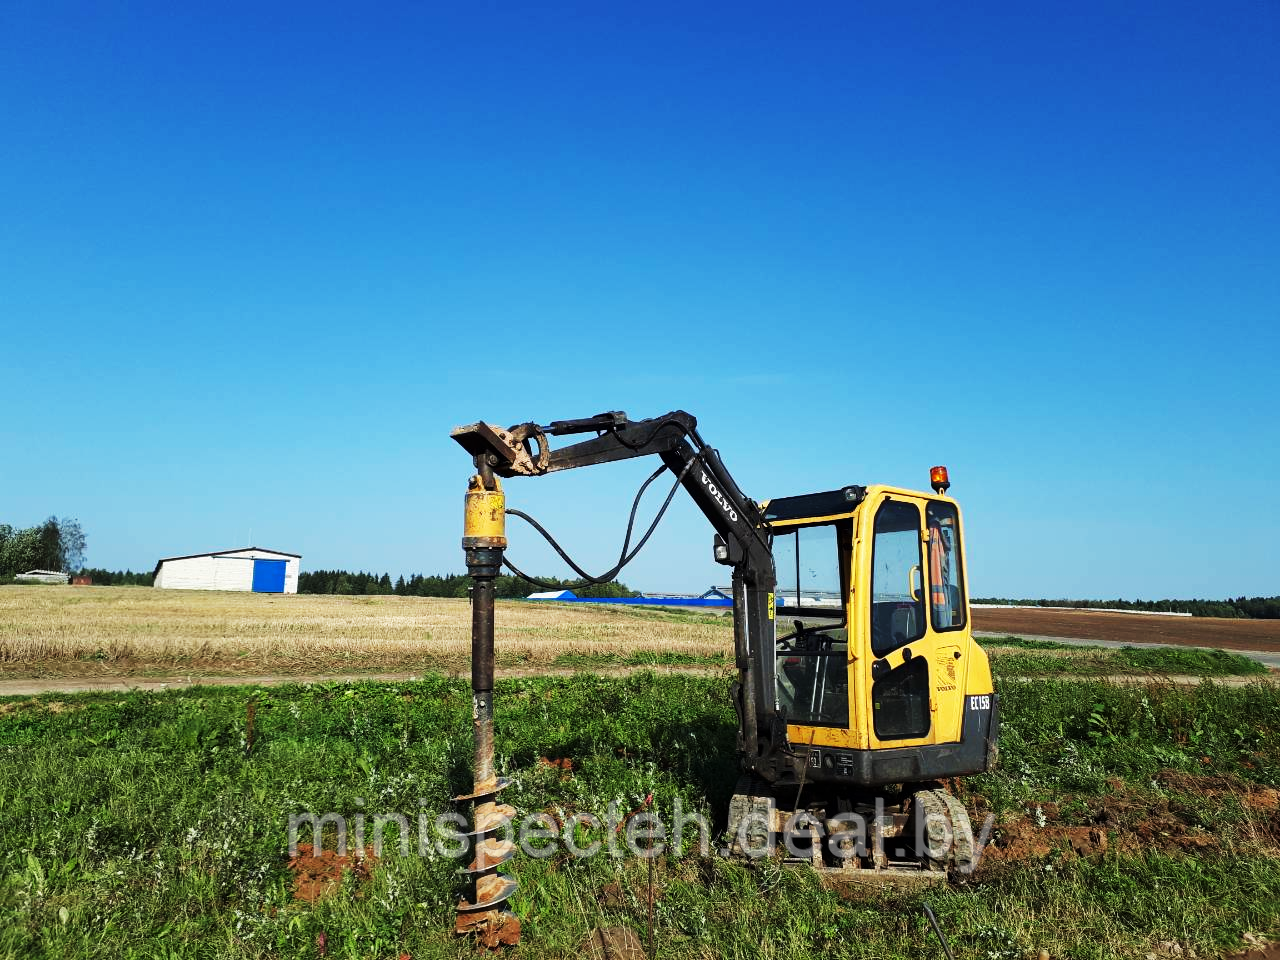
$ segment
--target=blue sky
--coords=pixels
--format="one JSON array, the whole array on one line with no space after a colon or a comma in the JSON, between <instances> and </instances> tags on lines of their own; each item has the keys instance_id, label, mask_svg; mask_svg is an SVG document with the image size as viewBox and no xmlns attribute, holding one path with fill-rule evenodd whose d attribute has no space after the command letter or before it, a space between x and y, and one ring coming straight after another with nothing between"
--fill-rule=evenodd
<instances>
[{"instance_id":1,"label":"blue sky","mask_svg":"<svg viewBox=\"0 0 1280 960\"><path fill-rule=\"evenodd\" d=\"M28 525L53 512L82 520L92 566L148 568L161 556L256 543L304 554L304 567L459 571L461 500L470 463L447 437L454 424L689 409L749 494L761 498L874 481L925 487L930 464L947 463L966 515L971 587L981 595L1109 597L1276 594L1279 524L1265 497L1280 464L1275 404L1280 289L1280 8L1273 3L1005 6L825 4L435 6L75 4L8 2L0 12L0 227L0 521ZM508 485L510 500L540 517L585 561L603 569L613 560L632 493L652 465L634 463ZM722 579L703 519L683 499L624 579L645 588L694 589ZM513 524L511 556L527 568L562 573L532 534Z\"/></svg>"}]
</instances>

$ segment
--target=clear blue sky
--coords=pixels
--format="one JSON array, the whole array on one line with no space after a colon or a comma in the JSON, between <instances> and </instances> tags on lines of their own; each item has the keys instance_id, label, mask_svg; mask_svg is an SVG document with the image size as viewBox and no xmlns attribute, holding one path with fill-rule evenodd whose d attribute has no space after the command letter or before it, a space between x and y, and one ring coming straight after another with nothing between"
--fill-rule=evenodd
<instances>
[{"instance_id":1,"label":"clear blue sky","mask_svg":"<svg viewBox=\"0 0 1280 960\"><path fill-rule=\"evenodd\" d=\"M460 571L461 500L470 462L447 434L459 422L563 419L620 407L638 418L681 407L693 412L746 491L757 499L871 481L926 487L929 465L947 463L967 518L972 588L979 594L1107 597L1278 594L1280 523L1268 500L1280 467L1276 404L1280 311L1280 8L1274 2L1010 5L819 3L492 5L63 4L44 0L0 7L0 520L27 526L54 512L82 520L92 566L150 568L160 556L256 543L304 554L304 567ZM652 465L636 463L509 485L510 500L539 516L592 566L609 566L633 490ZM683 500L624 579L643 588L695 589L720 580L705 522ZM560 573L530 532L513 525L511 556L529 568Z\"/></svg>"}]
</instances>

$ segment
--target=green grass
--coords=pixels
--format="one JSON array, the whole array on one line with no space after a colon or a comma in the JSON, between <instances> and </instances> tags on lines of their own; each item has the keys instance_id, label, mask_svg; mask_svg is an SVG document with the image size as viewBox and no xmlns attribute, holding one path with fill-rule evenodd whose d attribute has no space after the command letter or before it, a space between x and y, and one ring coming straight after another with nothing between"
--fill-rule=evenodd
<instances>
[{"instance_id":1,"label":"green grass","mask_svg":"<svg viewBox=\"0 0 1280 960\"><path fill-rule=\"evenodd\" d=\"M470 783L470 695L465 682L430 676L422 681L64 696L0 703L0 957L314 957L323 931L329 957L474 956L450 935L456 863L388 852L371 881L313 905L293 903L283 861L288 816L307 809L347 813L442 811ZM1016 957L1039 946L1072 958L1141 957L1158 941L1175 939L1202 956L1238 944L1243 931L1280 932L1280 863L1249 842L1230 798L1204 799L1194 815L1218 822L1223 847L1197 856L1109 852L1103 859L1027 862L928 895L962 960ZM1211 773L1243 785L1280 783L1280 699L1271 685L1128 688L1085 681L1001 682L1002 769L970 779L967 788L1007 818L1049 801L1080 812L1123 786L1128 803L1168 812L1182 802L1156 781L1162 770ZM545 677L500 683L497 725L498 765L517 782L503 797L521 810L603 810L611 800L633 810L651 792L659 812L677 800L722 822L735 778L734 723L725 677L641 674L622 677ZM936 957L940 953L919 912L919 896L881 892L846 901L805 872L688 857L658 864L657 938L661 957ZM518 859L525 941L513 956L577 956L588 932L599 923L645 928L642 862L601 856L588 861ZM246 750L246 704L257 701L254 746ZM574 759L571 778L539 762L542 757ZM623 896L603 895L615 883Z\"/></svg>"},{"instance_id":2,"label":"green grass","mask_svg":"<svg viewBox=\"0 0 1280 960\"><path fill-rule=\"evenodd\" d=\"M610 607L611 612L638 619L672 623L681 623L714 626L731 630L733 625L731 610L727 608L689 608L620 604Z\"/></svg>"},{"instance_id":3,"label":"green grass","mask_svg":"<svg viewBox=\"0 0 1280 960\"><path fill-rule=\"evenodd\" d=\"M1062 679L1024 682L998 682L1002 720L1000 739L1001 760L998 771L969 778L968 787L987 796L999 813L1066 796L1100 797L1112 792L1111 780L1118 779L1137 789L1148 789L1159 771L1170 770L1230 777L1245 783L1272 785L1280 783L1280 694L1272 685L1260 682L1241 687L1226 687L1206 680L1194 688L1165 685L1130 687L1098 682Z\"/></svg>"},{"instance_id":4,"label":"green grass","mask_svg":"<svg viewBox=\"0 0 1280 960\"><path fill-rule=\"evenodd\" d=\"M1142 670L1171 674L1188 674L1202 676L1263 675L1268 673L1267 668L1257 661L1242 655L1223 650L1192 648L1126 647L1117 652L1118 659L1128 666Z\"/></svg>"},{"instance_id":5,"label":"green grass","mask_svg":"<svg viewBox=\"0 0 1280 960\"><path fill-rule=\"evenodd\" d=\"M1103 650L1101 646L1086 644L1067 644L1048 640L1030 639L1009 635L1001 637L981 637L976 639L980 646L987 647L1012 648L1026 650L1055 650L1060 651Z\"/></svg>"},{"instance_id":6,"label":"green grass","mask_svg":"<svg viewBox=\"0 0 1280 960\"><path fill-rule=\"evenodd\" d=\"M582 669L621 666L641 667L646 666L670 666L720 668L733 664L732 654L702 655L675 652L637 651L625 654L590 654L566 653L558 655L553 662L554 667L570 667Z\"/></svg>"},{"instance_id":7,"label":"green grass","mask_svg":"<svg viewBox=\"0 0 1280 960\"><path fill-rule=\"evenodd\" d=\"M1186 675L1202 677L1260 676L1268 674L1267 668L1254 659L1224 650L1193 648L1127 646L1118 649L1089 645L1073 645L1014 637L980 638L980 645L992 652L992 669L997 675L1011 677L1138 675Z\"/></svg>"}]
</instances>

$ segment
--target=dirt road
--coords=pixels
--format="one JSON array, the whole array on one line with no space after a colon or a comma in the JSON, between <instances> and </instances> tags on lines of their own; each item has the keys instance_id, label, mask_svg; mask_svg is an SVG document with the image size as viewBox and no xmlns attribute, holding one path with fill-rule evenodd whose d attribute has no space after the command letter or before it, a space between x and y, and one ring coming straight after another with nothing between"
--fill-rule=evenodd
<instances>
[{"instance_id":1,"label":"dirt road","mask_svg":"<svg viewBox=\"0 0 1280 960\"><path fill-rule=\"evenodd\" d=\"M1280 653L1280 620L1246 620L1158 616L1035 608L977 608L972 611L974 630L988 633L1114 641L1123 644L1155 643Z\"/></svg>"},{"instance_id":2,"label":"dirt road","mask_svg":"<svg viewBox=\"0 0 1280 960\"><path fill-rule=\"evenodd\" d=\"M295 683L311 684L371 681L378 682L400 682L421 679L421 671L416 673L402 672L383 672L316 675L306 674L285 674L153 677L34 678L0 681L0 696L32 696L49 693L118 692L133 690L158 690L181 689L199 686L274 686ZM604 666L555 668L539 667L517 668L500 667L497 672L500 679L541 676L567 676L582 672L608 676L621 676L642 671L651 671L655 673L730 674L730 667L704 666L627 665L614 667ZM469 677L469 670L457 675Z\"/></svg>"},{"instance_id":3,"label":"dirt road","mask_svg":"<svg viewBox=\"0 0 1280 960\"><path fill-rule=\"evenodd\" d=\"M400 673L356 673L352 674L319 676L301 675L219 676L162 679L118 678L32 679L0 681L0 697L30 697L45 694L63 694L141 690L158 691L205 686L275 686L296 683L336 683L365 681L398 682L417 680L422 674ZM730 674L728 667L672 666L624 666L611 668L517 669L500 671L500 678L531 676L565 676L580 672L602 675L619 676L645 670L657 673ZM1084 676L1069 678L1123 684L1159 683L1191 687L1200 683L1206 678L1189 675L1112 675L1108 676ZM1240 686L1259 681L1257 676L1240 677L1215 677L1213 682L1229 686ZM1029 677L1009 677L1014 681L1036 679Z\"/></svg>"}]
</instances>

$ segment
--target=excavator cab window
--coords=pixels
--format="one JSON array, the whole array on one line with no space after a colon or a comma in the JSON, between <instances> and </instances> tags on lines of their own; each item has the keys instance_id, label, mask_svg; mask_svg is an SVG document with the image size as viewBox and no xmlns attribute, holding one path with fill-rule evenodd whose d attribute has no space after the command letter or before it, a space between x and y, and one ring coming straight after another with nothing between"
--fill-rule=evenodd
<instances>
[{"instance_id":1,"label":"excavator cab window","mask_svg":"<svg viewBox=\"0 0 1280 960\"><path fill-rule=\"evenodd\" d=\"M930 501L926 508L930 554L930 597L933 628L937 631L955 630L965 626L965 606L963 593L958 511L952 503Z\"/></svg>"},{"instance_id":2,"label":"excavator cab window","mask_svg":"<svg viewBox=\"0 0 1280 960\"><path fill-rule=\"evenodd\" d=\"M872 565L873 571L871 598L872 651L875 656L882 657L905 645L921 638L925 633L924 586L921 550L921 521L919 508L911 502L888 499L880 507L875 516Z\"/></svg>"},{"instance_id":3,"label":"excavator cab window","mask_svg":"<svg viewBox=\"0 0 1280 960\"><path fill-rule=\"evenodd\" d=\"M825 524L774 532L773 550L777 580L777 698L790 723L847 727L849 720L848 665L848 632L845 620L845 575L842 569L842 547L850 537L845 524Z\"/></svg>"}]
</instances>

